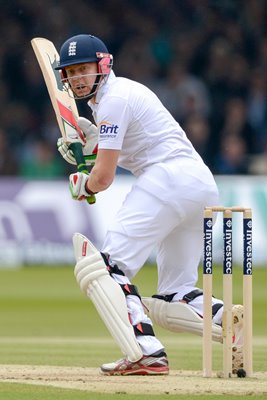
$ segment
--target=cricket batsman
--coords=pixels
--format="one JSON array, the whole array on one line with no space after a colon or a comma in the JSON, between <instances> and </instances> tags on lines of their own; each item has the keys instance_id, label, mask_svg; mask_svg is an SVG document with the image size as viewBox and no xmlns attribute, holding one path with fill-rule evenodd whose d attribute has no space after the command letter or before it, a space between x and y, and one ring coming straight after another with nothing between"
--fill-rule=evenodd
<instances>
[{"instance_id":1,"label":"cricket batsman","mask_svg":"<svg viewBox=\"0 0 267 400\"><path fill-rule=\"evenodd\" d=\"M97 132L98 151L95 163L89 175L79 172L70 175L69 180L72 199L80 200L105 190L112 184L118 166L132 173L137 178L108 230L100 252L83 234L74 233L73 241L76 260L75 275L80 288L93 302L99 314L122 352L122 359L101 365L101 373L107 375L163 375L169 373L168 358L162 343L154 334L152 320L167 329L178 332L189 332L202 335L203 295L202 290L196 287L198 276L198 266L201 258L203 241L203 207L219 205L218 189L211 172L194 148L184 131L153 92L144 85L124 77L117 77L112 69L113 58L103 41L91 34L81 34L65 40L60 50L60 62L57 69L61 70L63 83L76 99L87 99L95 124L81 116L77 121L88 142L83 148L85 159L90 160L92 145L90 139ZM136 287L130 281L143 266L156 246L157 252L157 267L158 279L157 294L150 298L142 299ZM213 297L213 339L220 342L223 307L223 301ZM65 160L72 164L76 163L72 153L62 139L58 140L58 149Z\"/></svg>"}]
</instances>

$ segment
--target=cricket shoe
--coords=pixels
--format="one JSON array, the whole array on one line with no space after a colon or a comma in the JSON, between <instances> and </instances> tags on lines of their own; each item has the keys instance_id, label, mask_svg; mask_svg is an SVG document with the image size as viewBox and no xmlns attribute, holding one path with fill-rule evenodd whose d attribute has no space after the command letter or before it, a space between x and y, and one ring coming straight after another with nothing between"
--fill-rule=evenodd
<instances>
[{"instance_id":1,"label":"cricket shoe","mask_svg":"<svg viewBox=\"0 0 267 400\"><path fill-rule=\"evenodd\" d=\"M139 360L135 362L130 362L127 358L121 359L112 363L104 364L101 367L101 373L104 375L114 376L117 375L121 376L134 375L165 375L169 374L169 369L167 356L164 351L159 351L151 355L145 355Z\"/></svg>"},{"instance_id":2,"label":"cricket shoe","mask_svg":"<svg viewBox=\"0 0 267 400\"><path fill-rule=\"evenodd\" d=\"M232 372L233 374L237 374L238 369L243 368L243 305L234 305L232 309L233 327L233 331L232 354Z\"/></svg>"}]
</instances>

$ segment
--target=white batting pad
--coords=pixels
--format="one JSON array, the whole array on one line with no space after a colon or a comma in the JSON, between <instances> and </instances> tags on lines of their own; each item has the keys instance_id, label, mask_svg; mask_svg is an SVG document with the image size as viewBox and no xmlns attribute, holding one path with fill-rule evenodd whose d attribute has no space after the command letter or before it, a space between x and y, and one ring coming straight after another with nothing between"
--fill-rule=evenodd
<instances>
[{"instance_id":1,"label":"white batting pad","mask_svg":"<svg viewBox=\"0 0 267 400\"><path fill-rule=\"evenodd\" d=\"M74 272L77 281L82 291L91 299L103 321L121 350L128 358L132 362L139 360L143 355L135 336L133 328L129 321L125 296L119 285L109 274L106 266L100 253L86 237L76 232L73 237L73 243L76 260L77 261Z\"/></svg>"},{"instance_id":2,"label":"white batting pad","mask_svg":"<svg viewBox=\"0 0 267 400\"><path fill-rule=\"evenodd\" d=\"M166 329L175 332L189 332L197 335L202 336L203 332L203 319L194 312L190 306L185 303L179 302L175 302L171 303L166 301L155 298L149 297L145 297L141 299L146 310L151 318L153 322ZM217 342L222 342L222 329L220 326L213 324L212 327L212 339Z\"/></svg>"}]
</instances>

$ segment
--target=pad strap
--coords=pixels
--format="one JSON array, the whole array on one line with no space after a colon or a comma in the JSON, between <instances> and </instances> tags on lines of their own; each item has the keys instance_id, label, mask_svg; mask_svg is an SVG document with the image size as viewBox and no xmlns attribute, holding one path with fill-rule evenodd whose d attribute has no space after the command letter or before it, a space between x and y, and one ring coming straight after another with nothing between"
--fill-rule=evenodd
<instances>
[{"instance_id":1,"label":"pad strap","mask_svg":"<svg viewBox=\"0 0 267 400\"><path fill-rule=\"evenodd\" d=\"M109 260L109 255L102 253L101 254L101 255L107 267L107 269L109 273L112 277L113 274L124 276L126 275L121 271L117 265L117 264L110 265ZM136 286L131 284L120 284L120 286L122 289L125 296L131 295L135 295L136 296L141 300L141 297Z\"/></svg>"},{"instance_id":2,"label":"pad strap","mask_svg":"<svg viewBox=\"0 0 267 400\"><path fill-rule=\"evenodd\" d=\"M109 261L109 255L104 253L101 253L101 255L104 261L108 271L110 275L114 274L118 275L125 276L125 275L122 270L120 270L116 263L111 265L111 263Z\"/></svg>"},{"instance_id":3,"label":"pad strap","mask_svg":"<svg viewBox=\"0 0 267 400\"><path fill-rule=\"evenodd\" d=\"M187 304L189 303L196 298L202 295L203 295L203 291L200 289L195 289L184 296L183 299ZM219 303L217 303L212 306L212 317L214 317L217 312L218 312L221 307L223 307L223 304Z\"/></svg>"},{"instance_id":4,"label":"pad strap","mask_svg":"<svg viewBox=\"0 0 267 400\"><path fill-rule=\"evenodd\" d=\"M197 288L197 289L194 290L190 292L183 296L182 301L183 301L187 304L194 300L196 298L204 294L202 290ZM162 296L164 295L153 295L152 298L157 298L163 300L167 302L171 302L174 297L177 293L173 293L173 294ZM218 303L217 303L212 306L212 317L216 316L215 315L223 305L224 304Z\"/></svg>"},{"instance_id":5,"label":"pad strap","mask_svg":"<svg viewBox=\"0 0 267 400\"><path fill-rule=\"evenodd\" d=\"M155 336L152 326L149 324L140 322L136 325L133 325L134 331L136 336L143 335Z\"/></svg>"},{"instance_id":6,"label":"pad strap","mask_svg":"<svg viewBox=\"0 0 267 400\"><path fill-rule=\"evenodd\" d=\"M134 331L136 336L145 335L151 336L155 336L152 326L151 324L141 322L136 325L133 325ZM120 285L126 297L129 295L134 295L138 297L141 301L141 297L139 294L137 287L133 285L127 284L122 284Z\"/></svg>"},{"instance_id":7,"label":"pad strap","mask_svg":"<svg viewBox=\"0 0 267 400\"><path fill-rule=\"evenodd\" d=\"M183 296L182 301L183 301L188 304L196 298L202 295L203 295L203 291L200 289L196 289L192 291ZM163 296L159 295L154 295L151 297L156 298L163 300L167 302L171 302L174 297L177 293L173 293L173 294Z\"/></svg>"},{"instance_id":8,"label":"pad strap","mask_svg":"<svg viewBox=\"0 0 267 400\"><path fill-rule=\"evenodd\" d=\"M120 284L121 287L125 295L126 296L130 295L134 295L138 297L141 301L141 297L138 291L137 287L131 284Z\"/></svg>"},{"instance_id":9,"label":"pad strap","mask_svg":"<svg viewBox=\"0 0 267 400\"><path fill-rule=\"evenodd\" d=\"M183 296L183 302L184 300L187 304L194 300L196 298L202 295L203 295L203 291L200 289L196 289L192 291Z\"/></svg>"},{"instance_id":10,"label":"pad strap","mask_svg":"<svg viewBox=\"0 0 267 400\"><path fill-rule=\"evenodd\" d=\"M154 298L155 298L166 301L167 302L171 302L173 298L177 293L172 293L174 294L166 295L158 295L156 294L151 297Z\"/></svg>"},{"instance_id":11,"label":"pad strap","mask_svg":"<svg viewBox=\"0 0 267 400\"><path fill-rule=\"evenodd\" d=\"M107 269L109 273L112 277L113 274L124 276L126 275L121 271L117 265L118 264L114 264L110 265L109 260L109 255L102 253L101 254L101 255L107 267ZM131 284L120 284L121 287L125 296L131 295L135 295L136 296L141 300L141 297L136 286Z\"/></svg>"}]
</instances>

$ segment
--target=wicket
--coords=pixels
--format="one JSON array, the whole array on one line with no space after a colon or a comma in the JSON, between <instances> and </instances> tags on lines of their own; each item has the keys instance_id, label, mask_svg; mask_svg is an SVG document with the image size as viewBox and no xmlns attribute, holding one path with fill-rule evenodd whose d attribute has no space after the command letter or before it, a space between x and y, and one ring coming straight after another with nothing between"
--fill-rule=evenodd
<instances>
[{"instance_id":1,"label":"wicket","mask_svg":"<svg viewBox=\"0 0 267 400\"><path fill-rule=\"evenodd\" d=\"M253 372L252 365L252 212L251 208L214 206L215 207L206 207L204 211L204 246L203 269L203 293L204 297L203 304L203 377L212 377L212 277L213 263L212 258L213 218L213 214L219 212L223 212L223 297L224 307L222 329L223 355L223 377L228 378L232 376L232 338L233 334L232 321L232 302L233 298L232 281L232 270L233 266L232 247L232 212L238 212L243 214L243 309L244 313L243 318L243 330L244 334L243 349L243 367L246 372L246 377L251 377Z\"/></svg>"}]
</instances>

